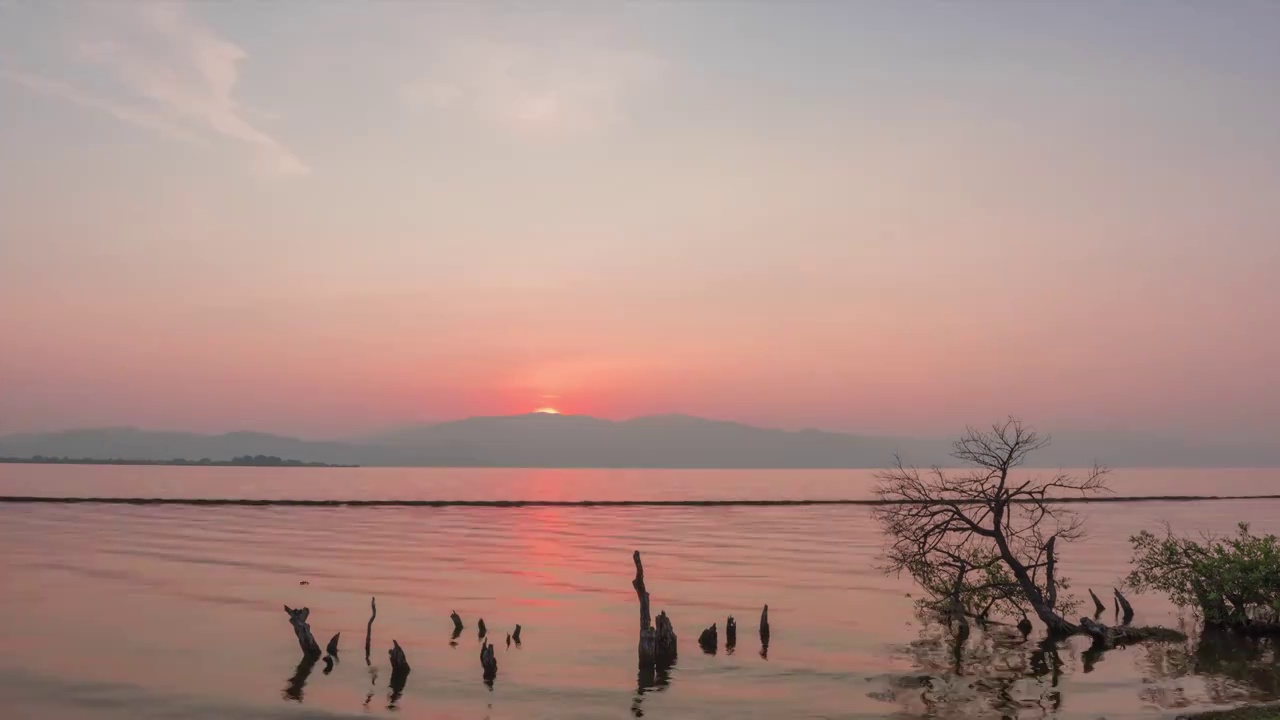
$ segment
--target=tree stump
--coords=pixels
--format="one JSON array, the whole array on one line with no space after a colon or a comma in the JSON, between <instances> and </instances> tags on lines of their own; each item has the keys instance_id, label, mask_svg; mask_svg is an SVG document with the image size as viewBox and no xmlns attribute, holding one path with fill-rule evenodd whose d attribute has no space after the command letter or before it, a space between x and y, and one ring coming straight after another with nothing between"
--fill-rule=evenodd
<instances>
[{"instance_id":1,"label":"tree stump","mask_svg":"<svg viewBox=\"0 0 1280 720\"><path fill-rule=\"evenodd\" d=\"M493 645L483 641L480 653L480 661L483 671L483 677L486 682L491 684L497 673L497 664Z\"/></svg>"},{"instance_id":2,"label":"tree stump","mask_svg":"<svg viewBox=\"0 0 1280 720\"><path fill-rule=\"evenodd\" d=\"M718 633L716 624L714 624L700 633L698 642L703 651L708 654L715 654L718 648Z\"/></svg>"},{"instance_id":3,"label":"tree stump","mask_svg":"<svg viewBox=\"0 0 1280 720\"><path fill-rule=\"evenodd\" d=\"M317 642L314 638L307 620L309 616L309 608L292 609L285 605L284 609L288 615L303 654L305 658L319 658L321 650Z\"/></svg>"},{"instance_id":4,"label":"tree stump","mask_svg":"<svg viewBox=\"0 0 1280 720\"><path fill-rule=\"evenodd\" d=\"M510 637L518 647L521 643L521 635L522 627L520 624L516 624L514 631Z\"/></svg>"},{"instance_id":5,"label":"tree stump","mask_svg":"<svg viewBox=\"0 0 1280 720\"><path fill-rule=\"evenodd\" d=\"M1127 625L1131 622L1134 616L1134 611L1130 603L1118 589L1113 588L1116 600L1119 605L1122 612L1122 624Z\"/></svg>"},{"instance_id":6,"label":"tree stump","mask_svg":"<svg viewBox=\"0 0 1280 720\"><path fill-rule=\"evenodd\" d=\"M388 685L390 692L390 705L394 706L403 692L411 669L403 650L393 638L393 647L388 651L392 672Z\"/></svg>"},{"instance_id":7,"label":"tree stump","mask_svg":"<svg viewBox=\"0 0 1280 720\"><path fill-rule=\"evenodd\" d=\"M486 637L487 633L487 629L483 618L480 618L478 622L478 637L482 640Z\"/></svg>"},{"instance_id":8,"label":"tree stump","mask_svg":"<svg viewBox=\"0 0 1280 720\"><path fill-rule=\"evenodd\" d=\"M638 653L641 666L669 665L675 660L677 652L677 637L667 616L662 612L651 621L650 610L650 597L645 585L643 569L640 553L635 550L633 558L637 574L632 582L640 604L640 631Z\"/></svg>"},{"instance_id":9,"label":"tree stump","mask_svg":"<svg viewBox=\"0 0 1280 720\"><path fill-rule=\"evenodd\" d=\"M338 659L338 645L340 636L340 632L334 635L326 646L326 655L335 659Z\"/></svg>"},{"instance_id":10,"label":"tree stump","mask_svg":"<svg viewBox=\"0 0 1280 720\"><path fill-rule=\"evenodd\" d=\"M733 616L731 614L726 621L726 641L725 646L727 651L732 651L736 645L736 622Z\"/></svg>"},{"instance_id":11,"label":"tree stump","mask_svg":"<svg viewBox=\"0 0 1280 720\"><path fill-rule=\"evenodd\" d=\"M450 617L454 625L454 629L455 635L460 634L464 627L463 623L460 617L455 611L451 611Z\"/></svg>"}]
</instances>

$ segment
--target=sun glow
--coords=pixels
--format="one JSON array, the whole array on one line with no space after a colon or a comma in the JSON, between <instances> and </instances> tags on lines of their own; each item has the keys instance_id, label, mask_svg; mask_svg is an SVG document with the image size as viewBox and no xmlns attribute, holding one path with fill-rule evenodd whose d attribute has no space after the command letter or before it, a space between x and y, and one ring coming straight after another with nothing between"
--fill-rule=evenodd
<instances>
[{"instance_id":1,"label":"sun glow","mask_svg":"<svg viewBox=\"0 0 1280 720\"><path fill-rule=\"evenodd\" d=\"M550 407L542 407L535 410L534 412L538 414L549 414L553 415L560 414L559 411L554 408Z\"/></svg>"}]
</instances>

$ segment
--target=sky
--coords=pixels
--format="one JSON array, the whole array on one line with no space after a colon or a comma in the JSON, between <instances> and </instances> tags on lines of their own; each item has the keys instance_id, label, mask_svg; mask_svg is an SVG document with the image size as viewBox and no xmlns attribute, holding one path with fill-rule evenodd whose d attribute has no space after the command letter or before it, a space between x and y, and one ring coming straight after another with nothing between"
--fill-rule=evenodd
<instances>
[{"instance_id":1,"label":"sky","mask_svg":"<svg viewBox=\"0 0 1280 720\"><path fill-rule=\"evenodd\" d=\"M1280 424L1280 2L903 2L191 3L0 3L0 433L118 425L215 432L245 428L328 438L410 423L550 408L611 418L679 412L777 427L934 435L1016 413L1042 427L1275 439Z\"/></svg>"}]
</instances>

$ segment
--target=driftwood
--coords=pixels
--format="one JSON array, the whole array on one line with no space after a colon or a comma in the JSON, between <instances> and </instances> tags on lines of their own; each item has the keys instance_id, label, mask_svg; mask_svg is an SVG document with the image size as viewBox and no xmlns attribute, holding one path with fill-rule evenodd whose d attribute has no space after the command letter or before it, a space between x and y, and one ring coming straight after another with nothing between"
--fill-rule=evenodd
<instances>
[{"instance_id":1,"label":"driftwood","mask_svg":"<svg viewBox=\"0 0 1280 720\"><path fill-rule=\"evenodd\" d=\"M1095 618L1105 612L1105 606L1095 593L1090 588L1088 591L1095 605Z\"/></svg>"},{"instance_id":2,"label":"driftwood","mask_svg":"<svg viewBox=\"0 0 1280 720\"><path fill-rule=\"evenodd\" d=\"M487 629L483 618L480 618L478 622L478 637L483 640L487 635Z\"/></svg>"},{"instance_id":3,"label":"driftwood","mask_svg":"<svg viewBox=\"0 0 1280 720\"><path fill-rule=\"evenodd\" d=\"M493 645L483 641L480 653L480 660L483 670L483 677L486 682L491 684L497 673L497 664Z\"/></svg>"},{"instance_id":4,"label":"driftwood","mask_svg":"<svg viewBox=\"0 0 1280 720\"><path fill-rule=\"evenodd\" d=\"M698 642L703 651L709 654L715 654L718 648L718 633L716 624L713 625L703 630L699 637Z\"/></svg>"},{"instance_id":5,"label":"driftwood","mask_svg":"<svg viewBox=\"0 0 1280 720\"><path fill-rule=\"evenodd\" d=\"M1187 640L1186 635L1179 631L1162 627L1132 627L1128 626L1110 627L1088 618L1080 618L1080 630L1094 639L1094 649L1109 649L1142 641L1179 642Z\"/></svg>"},{"instance_id":6,"label":"driftwood","mask_svg":"<svg viewBox=\"0 0 1280 720\"><path fill-rule=\"evenodd\" d=\"M450 617L454 626L455 635L460 634L464 627L462 620L456 611L451 611Z\"/></svg>"},{"instance_id":7,"label":"driftwood","mask_svg":"<svg viewBox=\"0 0 1280 720\"><path fill-rule=\"evenodd\" d=\"M510 637L514 642L517 646L521 645L521 636L522 626L517 623L513 632Z\"/></svg>"},{"instance_id":8,"label":"driftwood","mask_svg":"<svg viewBox=\"0 0 1280 720\"><path fill-rule=\"evenodd\" d=\"M376 616L376 597L371 597L371 616L368 622L365 646L365 656L367 665L371 665L370 659L371 643L371 633L372 625Z\"/></svg>"},{"instance_id":9,"label":"driftwood","mask_svg":"<svg viewBox=\"0 0 1280 720\"><path fill-rule=\"evenodd\" d=\"M305 658L319 658L321 651L317 642L314 638L307 620L309 616L309 608L292 609L285 605L284 609L289 616L290 622L295 632L301 649Z\"/></svg>"},{"instance_id":10,"label":"driftwood","mask_svg":"<svg viewBox=\"0 0 1280 720\"><path fill-rule=\"evenodd\" d=\"M670 622L664 611L651 621L650 610L650 597L645 585L643 568L639 551L634 551L633 558L637 574L632 582L640 604L640 632L638 650L639 660L642 667L657 665L669 665L675 660L677 653L677 638Z\"/></svg>"},{"instance_id":11,"label":"driftwood","mask_svg":"<svg viewBox=\"0 0 1280 720\"><path fill-rule=\"evenodd\" d=\"M1122 624L1127 625L1131 622L1134 616L1134 612L1132 606L1122 593L1118 589L1113 588L1116 600L1119 605L1122 612Z\"/></svg>"},{"instance_id":12,"label":"driftwood","mask_svg":"<svg viewBox=\"0 0 1280 720\"><path fill-rule=\"evenodd\" d=\"M733 616L731 614L726 621L726 639L725 646L727 651L732 651L736 645L736 622Z\"/></svg>"}]
</instances>

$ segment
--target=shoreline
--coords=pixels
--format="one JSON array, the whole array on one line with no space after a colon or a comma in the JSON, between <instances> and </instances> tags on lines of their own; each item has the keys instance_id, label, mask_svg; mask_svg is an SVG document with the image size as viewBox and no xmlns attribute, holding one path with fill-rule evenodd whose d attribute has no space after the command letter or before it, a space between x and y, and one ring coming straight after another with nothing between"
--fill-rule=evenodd
<instances>
[{"instance_id":1,"label":"shoreline","mask_svg":"<svg viewBox=\"0 0 1280 720\"><path fill-rule=\"evenodd\" d=\"M878 506L912 504L908 502L871 499L815 499L807 500L785 499L655 500L422 500L370 499L259 499L237 498L91 497L58 496L0 496L0 504L95 504L120 505L251 506L336 507L480 507L507 508L530 507L781 507L804 506ZM1102 498L1052 498L1045 501L1054 504L1091 504L1157 502L1193 502L1259 500L1280 500L1280 494L1262 495L1216 496L1181 495L1173 496L1129 496Z\"/></svg>"}]
</instances>

